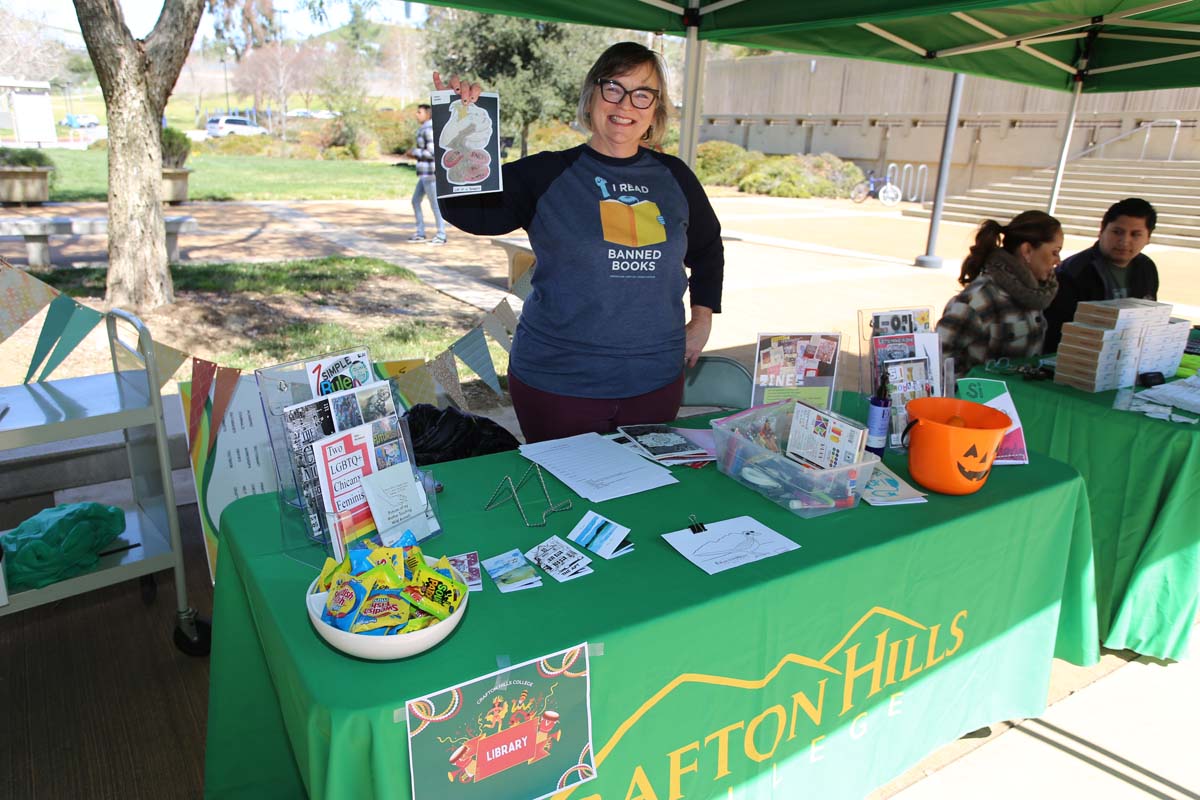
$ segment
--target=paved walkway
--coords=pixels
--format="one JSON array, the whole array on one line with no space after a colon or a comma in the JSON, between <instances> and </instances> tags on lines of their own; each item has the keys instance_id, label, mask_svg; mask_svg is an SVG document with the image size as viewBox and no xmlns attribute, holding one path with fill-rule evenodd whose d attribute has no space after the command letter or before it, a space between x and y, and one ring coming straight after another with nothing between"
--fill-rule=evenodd
<instances>
[{"instance_id":1,"label":"paved walkway","mask_svg":"<svg viewBox=\"0 0 1200 800\"><path fill-rule=\"evenodd\" d=\"M1200 718L1200 667L1193 663L1167 665L1109 653L1098 666L1084 670L1056 661L1051 694L1055 703L1041 719L994 726L990 737L964 739L945 747L871 797L921 800L1025 796L1032 799L1081 796L1100 800L1147 797L1200 799L1200 759L1195 758L1195 720ZM723 314L718 317L708 350L752 362L755 334L768 331L827 330L843 332L847 353L839 374L840 385L858 389L858 309L928 306L937 314L957 287L958 261L971 245L973 226L944 222L937 253L947 261L940 270L910 267L913 257L925 251L926 224L872 202L858 207L846 201L798 201L714 192L714 206L724 226L727 260ZM344 253L376 256L405 266L437 289L485 311L505 296L506 257L486 239L451 231L449 244L438 248L404 242L415 226L408 201L329 202L195 203L172 211L197 217L200 232L179 237L184 259L257 261ZM1200 279L1194 274L1198 251L1151 245L1147 251L1159 264L1165 299L1176 302L1178 314L1200 320ZM101 237L70 237L54 242L56 263L68 266L104 261L106 245ZM103 203L2 210L2 215L104 214ZM24 264L21 241L0 239L0 255ZM1090 245L1090 239L1067 236L1066 255Z\"/></svg>"}]
</instances>

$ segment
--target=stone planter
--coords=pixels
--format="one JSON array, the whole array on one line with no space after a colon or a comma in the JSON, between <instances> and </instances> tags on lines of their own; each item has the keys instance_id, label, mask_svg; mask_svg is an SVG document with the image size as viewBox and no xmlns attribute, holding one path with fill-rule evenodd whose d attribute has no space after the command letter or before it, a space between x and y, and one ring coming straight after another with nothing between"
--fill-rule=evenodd
<instances>
[{"instance_id":1,"label":"stone planter","mask_svg":"<svg viewBox=\"0 0 1200 800\"><path fill-rule=\"evenodd\" d=\"M171 168L163 167L162 172L162 180L160 197L163 203L178 204L187 201L188 187L188 179L191 169L183 168Z\"/></svg>"},{"instance_id":2,"label":"stone planter","mask_svg":"<svg viewBox=\"0 0 1200 800\"><path fill-rule=\"evenodd\" d=\"M38 167L6 166L0 165L0 202L9 203L43 203L49 201L49 176L54 167Z\"/></svg>"}]
</instances>

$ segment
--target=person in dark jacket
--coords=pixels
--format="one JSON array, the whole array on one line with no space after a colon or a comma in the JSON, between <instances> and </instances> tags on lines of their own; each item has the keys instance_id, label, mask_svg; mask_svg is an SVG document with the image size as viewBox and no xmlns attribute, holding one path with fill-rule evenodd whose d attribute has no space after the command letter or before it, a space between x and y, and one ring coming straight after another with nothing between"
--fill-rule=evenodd
<instances>
[{"instance_id":1,"label":"person in dark jacket","mask_svg":"<svg viewBox=\"0 0 1200 800\"><path fill-rule=\"evenodd\" d=\"M1093 246L1064 260L1057 270L1058 291L1052 305L1046 310L1047 328L1044 352L1056 352L1061 336L1062 325L1074 319L1077 304L1082 301L1112 300L1127 297L1156 300L1159 280L1155 263L1141 252L1148 242L1156 224L1157 214L1152 205L1141 198L1128 198L1113 204L1103 216L1099 238Z\"/></svg>"}]
</instances>

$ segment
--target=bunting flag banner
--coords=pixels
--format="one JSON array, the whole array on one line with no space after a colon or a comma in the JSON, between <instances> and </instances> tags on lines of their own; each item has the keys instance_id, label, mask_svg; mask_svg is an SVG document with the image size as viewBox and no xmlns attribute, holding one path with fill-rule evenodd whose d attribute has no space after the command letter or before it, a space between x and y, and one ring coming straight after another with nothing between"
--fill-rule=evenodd
<instances>
[{"instance_id":1,"label":"bunting flag banner","mask_svg":"<svg viewBox=\"0 0 1200 800\"><path fill-rule=\"evenodd\" d=\"M465 396L462 391L454 357L448 349L440 354L428 364L427 369L445 392L457 404L460 409L467 410L468 408Z\"/></svg>"},{"instance_id":2,"label":"bunting flag banner","mask_svg":"<svg viewBox=\"0 0 1200 800\"><path fill-rule=\"evenodd\" d=\"M474 328L451 346L451 351L459 358L485 382L493 392L499 396L503 397L485 336L481 328Z\"/></svg>"},{"instance_id":3,"label":"bunting flag banner","mask_svg":"<svg viewBox=\"0 0 1200 800\"><path fill-rule=\"evenodd\" d=\"M0 258L0 341L5 340L24 325L59 295L58 291L22 270L15 268Z\"/></svg>"},{"instance_id":4,"label":"bunting flag banner","mask_svg":"<svg viewBox=\"0 0 1200 800\"><path fill-rule=\"evenodd\" d=\"M406 409L420 403L436 405L436 388L433 377L427 369L421 368L407 371L389 378L401 393L408 404Z\"/></svg>"},{"instance_id":5,"label":"bunting flag banner","mask_svg":"<svg viewBox=\"0 0 1200 800\"><path fill-rule=\"evenodd\" d=\"M494 312L488 312L484 317L481 323L482 328L489 335L507 352L511 352L511 348L512 340L502 321Z\"/></svg>"},{"instance_id":6,"label":"bunting flag banner","mask_svg":"<svg viewBox=\"0 0 1200 800\"><path fill-rule=\"evenodd\" d=\"M510 290L510 293L523 300L527 298L532 290L532 277L535 270L528 270L516 280Z\"/></svg>"},{"instance_id":7,"label":"bunting flag banner","mask_svg":"<svg viewBox=\"0 0 1200 800\"><path fill-rule=\"evenodd\" d=\"M62 332L46 364L39 377L38 382L45 381L48 377L94 328L100 322L104 315L100 312L86 306L77 303L73 312Z\"/></svg>"},{"instance_id":8,"label":"bunting flag banner","mask_svg":"<svg viewBox=\"0 0 1200 800\"><path fill-rule=\"evenodd\" d=\"M515 333L517 325L517 317L506 299L502 299L500 303L493 309L492 314L499 318L510 335Z\"/></svg>"},{"instance_id":9,"label":"bunting flag banner","mask_svg":"<svg viewBox=\"0 0 1200 800\"><path fill-rule=\"evenodd\" d=\"M191 407L188 419L188 441L190 452L194 455L198 446L200 424L213 380L217 368L217 364L197 357L193 357L191 386L192 385Z\"/></svg>"},{"instance_id":10,"label":"bunting flag banner","mask_svg":"<svg viewBox=\"0 0 1200 800\"><path fill-rule=\"evenodd\" d=\"M154 341L154 354L159 376L159 391L163 388L190 355L157 341Z\"/></svg>"},{"instance_id":11,"label":"bunting flag banner","mask_svg":"<svg viewBox=\"0 0 1200 800\"><path fill-rule=\"evenodd\" d=\"M213 394L211 422L208 437L208 448L210 453L214 450L216 439L233 394L237 387L237 382L241 372L240 368L223 367L218 366L216 370L215 382Z\"/></svg>"},{"instance_id":12,"label":"bunting flag banner","mask_svg":"<svg viewBox=\"0 0 1200 800\"><path fill-rule=\"evenodd\" d=\"M50 303L24 382L28 383L60 337L74 313L77 303L67 295L60 294Z\"/></svg>"},{"instance_id":13,"label":"bunting flag banner","mask_svg":"<svg viewBox=\"0 0 1200 800\"><path fill-rule=\"evenodd\" d=\"M424 372L425 359L420 358L374 362L372 368L376 377L388 381L392 389L393 399L398 406L398 410L408 411L415 402L434 402L430 400L413 400L405 391L399 379L403 375L415 372ZM428 384L428 397L434 397L436 392L431 378L426 375L425 380Z\"/></svg>"}]
</instances>

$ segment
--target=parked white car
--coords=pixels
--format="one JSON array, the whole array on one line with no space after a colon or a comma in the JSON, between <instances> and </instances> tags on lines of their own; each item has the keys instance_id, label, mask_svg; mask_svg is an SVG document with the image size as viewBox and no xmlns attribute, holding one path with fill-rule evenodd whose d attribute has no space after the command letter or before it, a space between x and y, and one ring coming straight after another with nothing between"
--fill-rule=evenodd
<instances>
[{"instance_id":1,"label":"parked white car","mask_svg":"<svg viewBox=\"0 0 1200 800\"><path fill-rule=\"evenodd\" d=\"M217 116L207 119L206 130L208 136L218 138L233 135L253 136L264 135L268 133L266 129L256 125L250 119L234 116Z\"/></svg>"}]
</instances>

